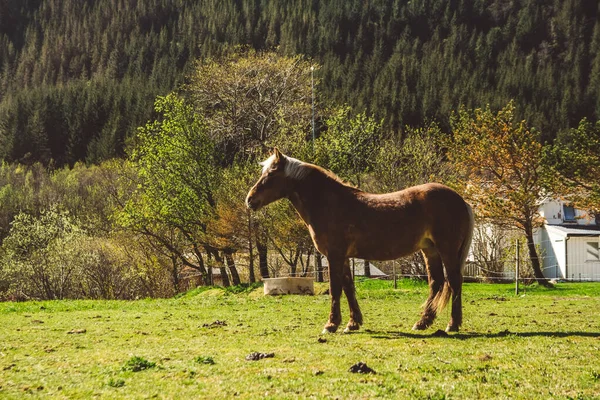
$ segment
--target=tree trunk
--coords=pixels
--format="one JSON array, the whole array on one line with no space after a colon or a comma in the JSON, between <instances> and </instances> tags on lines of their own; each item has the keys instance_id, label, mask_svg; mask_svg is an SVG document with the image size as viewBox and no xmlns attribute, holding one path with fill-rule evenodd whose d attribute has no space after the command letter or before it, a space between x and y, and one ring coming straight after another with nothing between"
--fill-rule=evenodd
<instances>
[{"instance_id":1,"label":"tree trunk","mask_svg":"<svg viewBox=\"0 0 600 400\"><path fill-rule=\"evenodd\" d=\"M199 264L199 269L203 277L204 285L209 286L212 284L212 274L210 268L210 267L207 269L204 262L204 259L201 252L199 251L195 251L196 256Z\"/></svg>"},{"instance_id":2,"label":"tree trunk","mask_svg":"<svg viewBox=\"0 0 600 400\"><path fill-rule=\"evenodd\" d=\"M312 250L309 249L308 253L307 251L306 264L302 263L302 258L301 261L303 269L301 276L303 277L307 277L309 272L310 267L310 263L312 256Z\"/></svg>"},{"instance_id":3,"label":"tree trunk","mask_svg":"<svg viewBox=\"0 0 600 400\"><path fill-rule=\"evenodd\" d=\"M229 278L226 267L225 267L223 258L219 253L219 251L213 248L211 248L212 253L219 268L221 276L223 286L226 287L231 286Z\"/></svg>"},{"instance_id":4,"label":"tree trunk","mask_svg":"<svg viewBox=\"0 0 600 400\"><path fill-rule=\"evenodd\" d=\"M301 252L298 250L293 258L291 257L290 256L291 263L289 263L291 271L291 276L294 277L296 276L297 269L297 265Z\"/></svg>"},{"instance_id":5,"label":"tree trunk","mask_svg":"<svg viewBox=\"0 0 600 400\"><path fill-rule=\"evenodd\" d=\"M372 277L371 276L370 267L370 262L367 260L363 260L364 270L364 276L368 278Z\"/></svg>"},{"instance_id":6,"label":"tree trunk","mask_svg":"<svg viewBox=\"0 0 600 400\"><path fill-rule=\"evenodd\" d=\"M532 267L535 277L539 284L541 284L547 287L553 287L553 286L546 277L545 277L541 268L539 259L533 238L533 229L531 225L527 225L525 229L526 238L527 242L527 246Z\"/></svg>"},{"instance_id":7,"label":"tree trunk","mask_svg":"<svg viewBox=\"0 0 600 400\"><path fill-rule=\"evenodd\" d=\"M225 251L224 253L226 262L231 274L233 285L240 285L241 283L239 275L231 252L229 251Z\"/></svg>"},{"instance_id":8,"label":"tree trunk","mask_svg":"<svg viewBox=\"0 0 600 400\"><path fill-rule=\"evenodd\" d=\"M179 293L180 289L179 273L178 262L178 257L174 255L171 256L172 266L172 278L174 291L175 293Z\"/></svg>"},{"instance_id":9,"label":"tree trunk","mask_svg":"<svg viewBox=\"0 0 600 400\"><path fill-rule=\"evenodd\" d=\"M221 265L219 268L223 285L224 287L228 287L231 286L231 285L227 271L226 267L221 264Z\"/></svg>"},{"instance_id":10,"label":"tree trunk","mask_svg":"<svg viewBox=\"0 0 600 400\"><path fill-rule=\"evenodd\" d=\"M267 245L262 241L257 238L256 245L258 253L259 259L259 267L262 279L269 278L268 261L268 252Z\"/></svg>"},{"instance_id":11,"label":"tree trunk","mask_svg":"<svg viewBox=\"0 0 600 400\"><path fill-rule=\"evenodd\" d=\"M317 273L317 277L316 275L317 282L322 282L324 281L323 272L322 255L316 251L315 255L316 259Z\"/></svg>"}]
</instances>

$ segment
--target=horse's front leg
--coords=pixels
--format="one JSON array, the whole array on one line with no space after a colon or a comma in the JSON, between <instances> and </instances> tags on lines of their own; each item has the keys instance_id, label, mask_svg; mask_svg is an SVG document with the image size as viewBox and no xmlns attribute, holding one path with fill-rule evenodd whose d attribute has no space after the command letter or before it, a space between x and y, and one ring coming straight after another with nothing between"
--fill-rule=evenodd
<instances>
[{"instance_id":1,"label":"horse's front leg","mask_svg":"<svg viewBox=\"0 0 600 400\"><path fill-rule=\"evenodd\" d=\"M341 318L340 301L342 289L342 270L344 263L343 258L339 259L331 257L328 257L329 268L330 272L330 287L331 309L328 322L325 325L322 333L335 333L337 330L341 322Z\"/></svg>"},{"instance_id":2,"label":"horse's front leg","mask_svg":"<svg viewBox=\"0 0 600 400\"><path fill-rule=\"evenodd\" d=\"M363 318L356 297L355 287L353 277L350 268L348 259L346 259L344 263L343 274L343 290L347 298L350 310L350 319L343 333L347 333L358 330L363 323Z\"/></svg>"}]
</instances>

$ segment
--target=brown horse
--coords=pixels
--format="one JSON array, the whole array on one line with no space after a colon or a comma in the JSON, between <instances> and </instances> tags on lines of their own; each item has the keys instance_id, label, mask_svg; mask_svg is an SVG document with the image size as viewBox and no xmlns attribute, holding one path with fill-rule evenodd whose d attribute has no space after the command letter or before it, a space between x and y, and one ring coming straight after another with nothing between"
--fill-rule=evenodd
<instances>
[{"instance_id":1,"label":"brown horse","mask_svg":"<svg viewBox=\"0 0 600 400\"><path fill-rule=\"evenodd\" d=\"M462 271L470 246L474 223L472 208L455 192L442 184L430 183L387 194L370 194L345 184L332 173L320 167L285 156L275 149L273 154L261 164L263 168L261 177L248 193L246 203L249 208L257 210L281 198L289 199L307 226L316 248L329 259L331 311L323 332L335 332L341 322L340 301L342 289L346 295L350 309L350 317L345 332L357 330L364 321L357 302L353 280L349 266L349 256L371 260L392 260L421 250L426 261L429 281L429 294L420 320L412 328L416 330L424 330L432 324L437 314L447 303L452 295L451 318L446 331L457 331L462 322Z\"/></svg>"}]
</instances>

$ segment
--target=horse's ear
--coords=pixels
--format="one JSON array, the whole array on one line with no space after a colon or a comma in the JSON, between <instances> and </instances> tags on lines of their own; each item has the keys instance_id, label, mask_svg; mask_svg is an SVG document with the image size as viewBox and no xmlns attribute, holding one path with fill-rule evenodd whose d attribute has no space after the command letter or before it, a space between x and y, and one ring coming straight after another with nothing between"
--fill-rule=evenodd
<instances>
[{"instance_id":1,"label":"horse's ear","mask_svg":"<svg viewBox=\"0 0 600 400\"><path fill-rule=\"evenodd\" d=\"M277 147L274 147L273 149L273 153L275 156L274 162L278 163L281 158L281 154Z\"/></svg>"}]
</instances>

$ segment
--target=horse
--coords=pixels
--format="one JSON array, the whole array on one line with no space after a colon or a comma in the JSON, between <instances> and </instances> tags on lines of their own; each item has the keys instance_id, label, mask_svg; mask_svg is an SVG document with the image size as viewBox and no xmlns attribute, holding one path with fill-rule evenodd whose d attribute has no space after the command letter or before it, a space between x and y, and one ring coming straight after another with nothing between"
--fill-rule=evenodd
<instances>
[{"instance_id":1,"label":"horse","mask_svg":"<svg viewBox=\"0 0 600 400\"><path fill-rule=\"evenodd\" d=\"M343 289L350 309L350 318L344 333L358 330L363 323L363 317L357 301L353 279L349 264L349 258L385 261L406 256L420 250L424 256L428 273L429 293L420 318L413 326L413 330L425 330L431 326L436 316L447 304L451 296L451 316L446 332L457 332L462 322L462 271L470 248L474 225L473 210L460 195L448 187L437 183L429 183L404 189L393 193L371 194L345 183L333 173L316 165L304 162L285 155L275 148L269 158L261 162L262 174L245 199L247 207L255 211L282 198L288 198L308 228L316 249L327 258L330 270L331 311L322 333L335 333L341 323L340 298Z\"/></svg>"}]
</instances>

